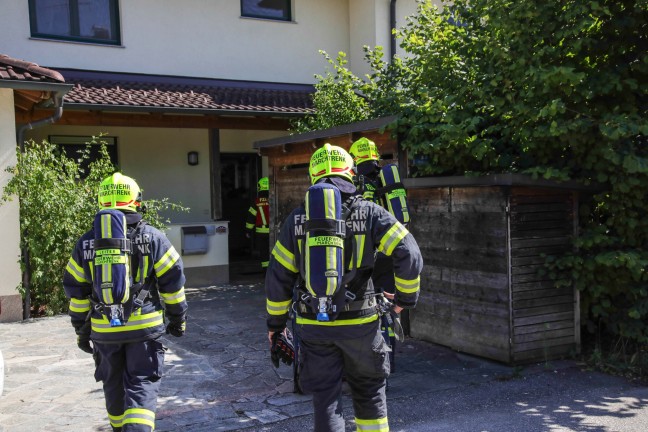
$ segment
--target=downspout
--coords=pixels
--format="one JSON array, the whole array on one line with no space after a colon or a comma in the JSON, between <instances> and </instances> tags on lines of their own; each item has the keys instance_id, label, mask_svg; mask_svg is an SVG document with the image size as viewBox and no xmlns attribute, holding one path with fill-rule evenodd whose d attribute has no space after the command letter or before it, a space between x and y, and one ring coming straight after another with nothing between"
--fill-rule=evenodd
<instances>
[{"instance_id":1,"label":"downspout","mask_svg":"<svg viewBox=\"0 0 648 432\"><path fill-rule=\"evenodd\" d=\"M25 124L20 127L17 132L17 138L21 155L24 152L24 134L26 130L31 130L49 124L54 123L62 117L63 110L64 97L68 90L56 92L53 97L55 105L55 111L53 115L46 118ZM25 242L21 250L22 260L24 264L24 270L22 276L22 282L25 293L24 297L23 314L23 319L29 319L31 306L30 299L31 271L29 249ZM25 238L28 238L28 232L24 232Z\"/></svg>"},{"instance_id":2,"label":"downspout","mask_svg":"<svg viewBox=\"0 0 648 432\"><path fill-rule=\"evenodd\" d=\"M396 0L390 0L389 24L390 40L390 62L392 58L393 59L396 54L396 37L393 31L396 27Z\"/></svg>"},{"instance_id":3,"label":"downspout","mask_svg":"<svg viewBox=\"0 0 648 432\"><path fill-rule=\"evenodd\" d=\"M54 123L59 120L62 116L63 112L63 102L65 93L60 92L54 95L55 111L53 115L49 117L22 125L17 132L17 138L20 150L20 153L24 153L24 134L26 130L31 130L43 126L47 124Z\"/></svg>"}]
</instances>

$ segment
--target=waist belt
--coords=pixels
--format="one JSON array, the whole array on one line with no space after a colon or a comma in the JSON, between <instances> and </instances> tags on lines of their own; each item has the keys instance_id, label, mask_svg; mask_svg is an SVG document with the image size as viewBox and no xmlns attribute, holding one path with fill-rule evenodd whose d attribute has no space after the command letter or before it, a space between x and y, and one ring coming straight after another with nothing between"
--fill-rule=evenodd
<instances>
[{"instance_id":1,"label":"waist belt","mask_svg":"<svg viewBox=\"0 0 648 432\"><path fill-rule=\"evenodd\" d=\"M356 300L349 303L344 306L341 310L341 312L346 312L365 311L370 309L375 310L377 303L375 295L361 300ZM306 304L302 302L298 302L297 304L300 314L307 314L311 312Z\"/></svg>"},{"instance_id":2,"label":"waist belt","mask_svg":"<svg viewBox=\"0 0 648 432\"><path fill-rule=\"evenodd\" d=\"M374 309L377 303L375 296L370 296L372 297L360 300L353 301L347 304L342 310L343 312L350 311L359 311L367 309Z\"/></svg>"}]
</instances>

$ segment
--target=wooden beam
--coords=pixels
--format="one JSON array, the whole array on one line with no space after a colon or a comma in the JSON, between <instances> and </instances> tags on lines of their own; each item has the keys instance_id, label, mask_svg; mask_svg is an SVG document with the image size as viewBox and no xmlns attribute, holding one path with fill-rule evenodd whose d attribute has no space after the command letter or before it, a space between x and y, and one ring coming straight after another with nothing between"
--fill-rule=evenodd
<instances>
[{"instance_id":1,"label":"wooden beam","mask_svg":"<svg viewBox=\"0 0 648 432\"><path fill-rule=\"evenodd\" d=\"M286 131L289 127L289 121L285 119L280 119L268 117L230 117L214 115L185 115L154 113L117 113L98 111L80 111L64 110L62 118L56 124L58 125L93 126L155 127L160 128L185 128L263 130L279 130ZM16 113L16 123L24 123L47 116L52 111L44 110L37 110L31 113Z\"/></svg>"},{"instance_id":2,"label":"wooden beam","mask_svg":"<svg viewBox=\"0 0 648 432\"><path fill-rule=\"evenodd\" d=\"M14 95L14 105L16 109L16 112L25 112L30 110L34 107L34 102L29 99L24 97L21 93L15 92Z\"/></svg>"},{"instance_id":3,"label":"wooden beam","mask_svg":"<svg viewBox=\"0 0 648 432\"><path fill-rule=\"evenodd\" d=\"M19 94L25 98L33 102L33 103L37 103L43 100L49 99L51 93L46 91L24 90L16 90L15 93Z\"/></svg>"}]
</instances>

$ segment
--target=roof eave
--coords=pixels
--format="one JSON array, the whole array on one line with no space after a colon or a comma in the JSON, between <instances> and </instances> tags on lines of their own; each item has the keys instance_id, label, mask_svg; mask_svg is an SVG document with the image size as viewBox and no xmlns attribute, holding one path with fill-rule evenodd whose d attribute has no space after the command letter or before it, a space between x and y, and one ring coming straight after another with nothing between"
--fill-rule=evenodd
<instances>
[{"instance_id":1,"label":"roof eave","mask_svg":"<svg viewBox=\"0 0 648 432\"><path fill-rule=\"evenodd\" d=\"M67 110L86 111L84 110L95 111L122 112L131 113L168 113L194 115L221 115L258 117L262 116L271 117L300 117L305 115L309 112L288 112L255 110L238 110L216 109L187 108L171 107L149 106L142 105L134 106L97 104L77 103L73 103L69 102L65 105Z\"/></svg>"},{"instance_id":2,"label":"roof eave","mask_svg":"<svg viewBox=\"0 0 648 432\"><path fill-rule=\"evenodd\" d=\"M14 80L6 80L0 79L0 88L10 88L16 90L22 90L45 91L57 93L60 97L66 94L75 86L72 84L56 83L38 82Z\"/></svg>"}]
</instances>

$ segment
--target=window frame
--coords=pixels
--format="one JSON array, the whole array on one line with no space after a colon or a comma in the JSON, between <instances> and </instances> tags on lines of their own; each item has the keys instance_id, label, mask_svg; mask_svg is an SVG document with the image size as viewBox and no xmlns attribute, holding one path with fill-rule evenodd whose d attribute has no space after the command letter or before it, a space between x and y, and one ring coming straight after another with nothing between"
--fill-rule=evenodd
<instances>
[{"instance_id":1,"label":"window frame","mask_svg":"<svg viewBox=\"0 0 648 432\"><path fill-rule=\"evenodd\" d=\"M88 37L78 35L80 32L79 0L68 0L68 10L71 32L78 34L70 36L38 32L38 20L36 4L37 0L29 0L29 9L30 29L31 37L45 39L72 42L78 42L105 45L121 46L121 32L119 0L108 0L109 4L110 23L112 34L115 36L111 39L107 39Z\"/></svg>"},{"instance_id":2,"label":"window frame","mask_svg":"<svg viewBox=\"0 0 648 432\"><path fill-rule=\"evenodd\" d=\"M48 135L48 142L53 145L55 145L65 153L68 158L78 158L79 156L69 154L64 150L65 146L72 146L79 147L79 150L87 145L98 146L103 143L107 146L111 161L114 166L118 166L119 159L118 136L100 136L94 137L86 135ZM81 167L82 168L87 169L89 164L93 161L92 157L88 162ZM87 171L80 176L84 179L88 174L88 173Z\"/></svg>"},{"instance_id":3,"label":"window frame","mask_svg":"<svg viewBox=\"0 0 648 432\"><path fill-rule=\"evenodd\" d=\"M282 18L258 14L260 15L252 14L244 14L244 4L245 0L240 0L240 13L242 18L249 18L265 20L285 22L293 22L293 15L294 17L293 8L293 4L292 0L283 0L287 4L288 10L287 17L280 17Z\"/></svg>"}]
</instances>

